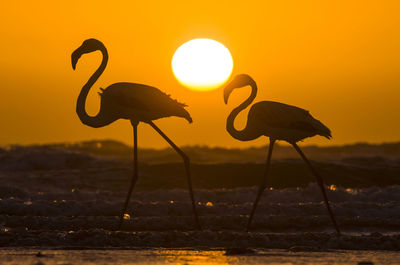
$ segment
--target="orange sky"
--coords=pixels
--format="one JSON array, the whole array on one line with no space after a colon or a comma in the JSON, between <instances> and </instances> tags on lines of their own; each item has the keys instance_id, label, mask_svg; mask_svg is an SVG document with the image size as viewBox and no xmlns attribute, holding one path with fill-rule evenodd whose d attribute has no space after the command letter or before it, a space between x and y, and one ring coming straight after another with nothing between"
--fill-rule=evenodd
<instances>
[{"instance_id":1,"label":"orange sky","mask_svg":"<svg viewBox=\"0 0 400 265\"><path fill-rule=\"evenodd\" d=\"M230 111L246 97L250 89L234 92L228 106L224 105L221 89L209 92L191 91L177 83L171 69L171 57L180 45L193 38L212 38L222 43L231 51L234 62L233 74L248 73L258 82L259 92L256 100L275 100L305 108L332 129L333 141L318 137L304 141L310 144L341 144L364 141L373 142L400 141L400 1L207 1L166 1L71 1L61 4L56 1L29 1L25 3L10 1L3 3L0 18L1 49L0 64L1 95L0 100L0 145L17 143L22 144L112 138L130 143L132 138L130 123L123 120L101 129L94 129L81 124L75 112L76 99L82 86L100 63L101 57L99 53L83 56L75 72L71 68L70 55L86 38L93 37L103 41L110 55L108 67L89 95L88 108L90 114L97 113L99 101L98 88L122 81L143 83L155 86L188 104L194 123L190 124L180 118L168 118L156 122L178 145L245 146L265 144L265 137L251 142L238 142L225 131L226 118ZM141 147L163 147L167 144L145 124L139 128L139 143ZM243 126L245 114L237 122L238 127Z\"/></svg>"}]
</instances>

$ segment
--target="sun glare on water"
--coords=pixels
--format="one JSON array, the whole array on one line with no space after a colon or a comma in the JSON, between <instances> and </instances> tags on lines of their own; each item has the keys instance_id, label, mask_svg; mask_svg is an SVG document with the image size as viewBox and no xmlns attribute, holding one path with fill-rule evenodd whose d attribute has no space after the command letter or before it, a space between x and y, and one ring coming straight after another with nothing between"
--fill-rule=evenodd
<instances>
[{"instance_id":1,"label":"sun glare on water","mask_svg":"<svg viewBox=\"0 0 400 265\"><path fill-rule=\"evenodd\" d=\"M224 83L230 77L233 67L233 62L232 57L228 49L223 44L211 39L193 39L180 46L176 51L172 59L172 69L175 76L181 84L193 90L204 91L215 89Z\"/></svg>"}]
</instances>

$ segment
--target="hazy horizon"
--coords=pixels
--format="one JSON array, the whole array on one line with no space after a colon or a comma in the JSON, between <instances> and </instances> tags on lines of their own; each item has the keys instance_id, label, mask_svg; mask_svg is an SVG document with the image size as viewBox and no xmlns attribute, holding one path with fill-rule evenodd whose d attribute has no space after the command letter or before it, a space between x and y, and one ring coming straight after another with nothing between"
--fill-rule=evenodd
<instances>
[{"instance_id":1,"label":"hazy horizon","mask_svg":"<svg viewBox=\"0 0 400 265\"><path fill-rule=\"evenodd\" d=\"M117 144L122 144L130 148L131 148L133 143L110 138L100 138L98 139L86 139L74 141L60 141L36 143L26 143L24 144L18 143L0 144L0 148L6 148L14 146L28 147L41 146L55 146L59 145L64 146L94 143L98 142L99 143L113 142ZM332 144L326 145L315 143L299 142L299 145L305 148L334 148L349 147L361 145L374 146L391 145L395 145L400 144L400 140L398 141L386 141L378 143L379 142L357 142L338 144ZM195 148L218 149L227 149L225 150L233 149L237 150L256 149L266 147L270 144L268 142L257 145L256 144L252 145L250 141L250 144L241 146L229 146L215 145L201 144L185 145L181 145L182 148ZM152 146L140 146L139 144L138 149L159 150L164 150L169 149L173 150L171 146L167 145L162 145L154 147ZM293 148L290 144L284 141L276 141L275 146Z\"/></svg>"}]
</instances>

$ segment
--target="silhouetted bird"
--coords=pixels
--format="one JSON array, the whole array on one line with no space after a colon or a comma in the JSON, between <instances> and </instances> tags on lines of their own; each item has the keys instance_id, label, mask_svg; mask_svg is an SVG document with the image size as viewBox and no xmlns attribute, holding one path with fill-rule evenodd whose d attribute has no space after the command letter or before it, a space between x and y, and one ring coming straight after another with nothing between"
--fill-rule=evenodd
<instances>
[{"instance_id":1,"label":"silhouetted bird","mask_svg":"<svg viewBox=\"0 0 400 265\"><path fill-rule=\"evenodd\" d=\"M133 127L134 163L134 171L125 203L121 212L120 220L118 229L122 228L121 227L131 194L138 177L137 154L137 128L140 121L148 124L154 128L176 151L183 159L189 186L189 190L197 228L200 228L191 182L190 169L190 162L188 156L171 141L153 122L153 120L173 116L185 118L189 123L193 122L191 116L184 108L186 105L173 99L168 95L153 87L141 84L131 83L116 83L111 85L105 89L100 89L101 103L99 113L95 116L89 116L85 109L85 102L90 89L103 72L106 67L108 59L108 53L103 43L95 39L89 39L84 41L82 45L71 54L72 66L74 70L78 61L83 54L90 53L98 50L102 53L103 58L100 66L90 78L88 82L83 87L77 100L76 111L82 123L91 127L97 128L105 126L119 119L129 119Z\"/></svg>"},{"instance_id":2,"label":"silhouetted bird","mask_svg":"<svg viewBox=\"0 0 400 265\"><path fill-rule=\"evenodd\" d=\"M312 117L309 112L303 109L281 103L269 101L264 101L258 102L252 105L249 111L246 127L240 131L236 130L234 126L234 120L238 114L252 103L256 96L257 92L257 86L254 80L248 75L244 74L239 74L224 88L224 100L226 105L230 95L234 89L250 85L252 89L251 94L247 100L234 109L227 118L227 130L232 137L241 141L248 141L253 140L261 136L265 136L269 137L270 141L265 174L261 182L247 225L247 230L249 229L256 208L259 200L266 186L267 176L269 168L273 147L276 140L283 140L293 145L302 158L315 176L320 187L329 213L337 233L341 234L330 207L324 187L323 181L321 177L308 160L296 143L305 138L320 135L330 139L332 134L329 129L319 121Z\"/></svg>"}]
</instances>

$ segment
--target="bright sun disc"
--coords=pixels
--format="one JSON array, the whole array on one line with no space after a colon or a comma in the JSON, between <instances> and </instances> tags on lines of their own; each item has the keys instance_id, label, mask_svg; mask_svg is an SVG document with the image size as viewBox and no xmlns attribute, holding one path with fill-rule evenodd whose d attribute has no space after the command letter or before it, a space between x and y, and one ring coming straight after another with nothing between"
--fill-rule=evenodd
<instances>
[{"instance_id":1,"label":"bright sun disc","mask_svg":"<svg viewBox=\"0 0 400 265\"><path fill-rule=\"evenodd\" d=\"M172 69L176 77L180 83L189 88L196 90L203 91L215 89L224 83L229 77L232 71L233 65L232 57L228 49L220 43L211 39L193 39L180 46L176 51L172 59Z\"/></svg>"}]
</instances>

